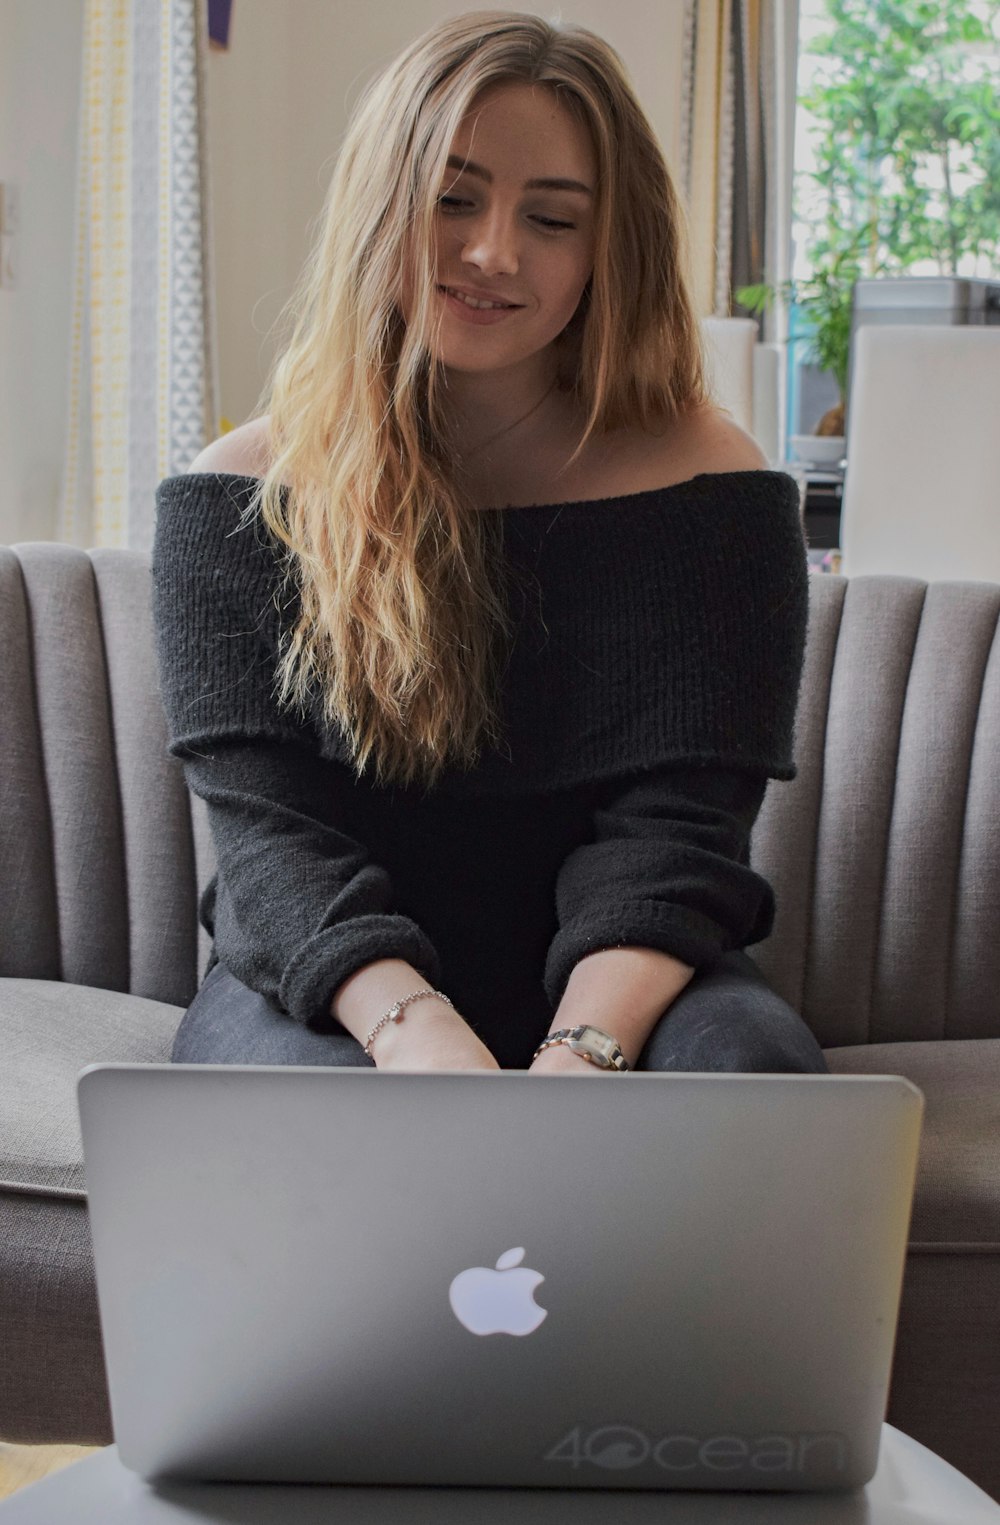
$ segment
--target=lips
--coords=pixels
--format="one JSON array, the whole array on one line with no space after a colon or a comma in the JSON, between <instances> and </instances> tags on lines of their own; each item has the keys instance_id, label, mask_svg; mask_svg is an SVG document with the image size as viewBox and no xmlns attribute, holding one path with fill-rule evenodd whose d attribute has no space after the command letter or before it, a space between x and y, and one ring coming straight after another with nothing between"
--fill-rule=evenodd
<instances>
[{"instance_id":1,"label":"lips","mask_svg":"<svg viewBox=\"0 0 1000 1525\"><path fill-rule=\"evenodd\" d=\"M494 293L474 291L467 288L442 285L437 288L442 294L455 300L474 311L505 311L512 310L520 306Z\"/></svg>"}]
</instances>

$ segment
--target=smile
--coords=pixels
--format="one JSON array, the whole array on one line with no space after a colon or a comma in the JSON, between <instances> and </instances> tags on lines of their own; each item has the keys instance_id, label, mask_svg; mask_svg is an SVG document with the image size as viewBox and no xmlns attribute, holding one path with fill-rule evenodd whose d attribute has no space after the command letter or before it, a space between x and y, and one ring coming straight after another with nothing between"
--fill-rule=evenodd
<instances>
[{"instance_id":1,"label":"smile","mask_svg":"<svg viewBox=\"0 0 1000 1525\"><path fill-rule=\"evenodd\" d=\"M477 299L462 292L442 285L437 288L442 294L455 300L476 311L503 311L514 310L518 304L500 302L498 301Z\"/></svg>"}]
</instances>

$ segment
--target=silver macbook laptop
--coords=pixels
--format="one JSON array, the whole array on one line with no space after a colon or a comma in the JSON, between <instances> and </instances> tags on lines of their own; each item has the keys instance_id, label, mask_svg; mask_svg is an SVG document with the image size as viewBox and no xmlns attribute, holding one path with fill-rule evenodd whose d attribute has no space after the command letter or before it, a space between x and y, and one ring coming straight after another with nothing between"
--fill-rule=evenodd
<instances>
[{"instance_id":1,"label":"silver macbook laptop","mask_svg":"<svg viewBox=\"0 0 1000 1525\"><path fill-rule=\"evenodd\" d=\"M885 1410L924 1098L907 1080L890 1077L635 1074L623 1077L533 1076L523 1072L423 1074L308 1068L107 1065L85 1069L78 1083L86 1174L115 1437L123 1463L147 1478L627 1488L852 1490L873 1476Z\"/></svg>"}]
</instances>

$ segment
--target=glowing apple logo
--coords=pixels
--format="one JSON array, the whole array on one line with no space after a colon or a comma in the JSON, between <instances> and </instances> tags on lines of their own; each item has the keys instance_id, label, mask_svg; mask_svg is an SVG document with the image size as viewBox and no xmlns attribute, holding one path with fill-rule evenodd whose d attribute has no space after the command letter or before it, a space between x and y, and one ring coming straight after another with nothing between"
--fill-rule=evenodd
<instances>
[{"instance_id":1,"label":"glowing apple logo","mask_svg":"<svg viewBox=\"0 0 1000 1525\"><path fill-rule=\"evenodd\" d=\"M478 1335L501 1333L523 1336L536 1330L548 1313L534 1301L533 1293L545 1278L540 1272L519 1265L525 1254L524 1247L508 1249L496 1262L496 1268L472 1267L458 1274L449 1287L449 1299L453 1310L460 1323L469 1331Z\"/></svg>"}]
</instances>

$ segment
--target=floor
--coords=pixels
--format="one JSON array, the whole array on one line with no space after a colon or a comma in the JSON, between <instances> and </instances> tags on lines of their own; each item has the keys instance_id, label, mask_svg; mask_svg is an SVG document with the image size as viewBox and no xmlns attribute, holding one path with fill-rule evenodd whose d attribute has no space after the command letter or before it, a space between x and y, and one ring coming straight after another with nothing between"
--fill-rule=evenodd
<instances>
[{"instance_id":1,"label":"floor","mask_svg":"<svg viewBox=\"0 0 1000 1525\"><path fill-rule=\"evenodd\" d=\"M0 1499L8 1497L24 1487L59 1469L90 1454L96 1448L77 1446L17 1446L0 1443Z\"/></svg>"}]
</instances>

